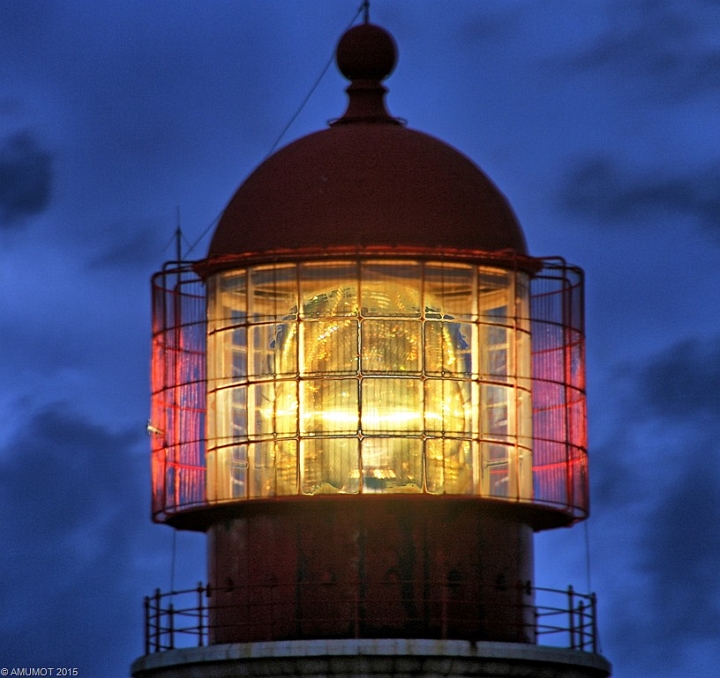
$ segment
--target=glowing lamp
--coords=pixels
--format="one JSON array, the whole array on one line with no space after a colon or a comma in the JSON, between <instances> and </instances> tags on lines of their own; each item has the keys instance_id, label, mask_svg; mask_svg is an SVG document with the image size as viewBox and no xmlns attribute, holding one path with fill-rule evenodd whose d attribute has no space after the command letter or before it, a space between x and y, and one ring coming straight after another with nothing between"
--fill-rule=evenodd
<instances>
[{"instance_id":1,"label":"glowing lamp","mask_svg":"<svg viewBox=\"0 0 720 678\"><path fill-rule=\"evenodd\" d=\"M530 329L527 273L465 263L409 260L335 260L315 262L265 264L215 273L208 281L208 354L207 499L211 502L282 496L342 493L432 493L532 499Z\"/></svg>"}]
</instances>

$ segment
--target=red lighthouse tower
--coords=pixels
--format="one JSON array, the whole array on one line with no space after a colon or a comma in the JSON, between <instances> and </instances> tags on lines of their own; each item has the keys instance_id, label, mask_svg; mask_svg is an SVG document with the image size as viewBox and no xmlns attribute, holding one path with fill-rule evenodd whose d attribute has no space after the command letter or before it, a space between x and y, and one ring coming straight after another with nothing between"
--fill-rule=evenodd
<instances>
[{"instance_id":1,"label":"red lighthouse tower","mask_svg":"<svg viewBox=\"0 0 720 678\"><path fill-rule=\"evenodd\" d=\"M534 582L532 533L581 521L588 513L588 488L585 419L582 272L560 260L530 257L523 233L505 198L478 167L450 145L407 127L385 109L383 81L396 65L396 43L385 30L367 23L348 30L337 47L337 65L350 82L348 109L329 128L295 141L263 162L240 187L222 215L205 260L169 263L153 281L153 516L174 528L204 531L208 538L208 583L191 592L158 593L146 600L146 653L133 665L133 676L141 677L402 673L496 676L608 676L609 664L597 653L594 598L567 591L550 601Z\"/></svg>"}]
</instances>

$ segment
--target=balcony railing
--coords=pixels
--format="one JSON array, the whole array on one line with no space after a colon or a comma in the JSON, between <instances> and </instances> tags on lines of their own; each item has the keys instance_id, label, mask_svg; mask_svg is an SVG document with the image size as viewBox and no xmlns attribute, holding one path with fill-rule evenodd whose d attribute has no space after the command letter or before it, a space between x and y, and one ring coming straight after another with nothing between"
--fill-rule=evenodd
<instances>
[{"instance_id":1,"label":"balcony railing","mask_svg":"<svg viewBox=\"0 0 720 678\"><path fill-rule=\"evenodd\" d=\"M162 593L158 588L154 595L145 597L145 655L173 649L208 645L213 635L227 635L228 626L213 625L212 620L220 608L214 604L213 588L200 584L194 589ZM599 651L598 644L596 601L595 594L579 594L570 586L565 590L535 588L531 591L534 596L531 615L514 604L515 618L522 620L532 619L531 623L523 620L519 635L534 640L535 644L595 653ZM457 637L447 633L448 582L429 587L432 592L426 601L428 606L440 610L440 624L435 626L442 629L440 639ZM371 637L362 632L363 624L361 604L353 605L356 616L353 626L356 638ZM492 615L488 614L484 619L472 618L465 619L469 628L492 628ZM300 626L304 623L315 624L324 620L314 617L296 620ZM507 620L508 610L497 612ZM470 640L489 640L491 637L477 637ZM234 622L235 627L241 626L241 622ZM268 618L272 619L272 609Z\"/></svg>"}]
</instances>

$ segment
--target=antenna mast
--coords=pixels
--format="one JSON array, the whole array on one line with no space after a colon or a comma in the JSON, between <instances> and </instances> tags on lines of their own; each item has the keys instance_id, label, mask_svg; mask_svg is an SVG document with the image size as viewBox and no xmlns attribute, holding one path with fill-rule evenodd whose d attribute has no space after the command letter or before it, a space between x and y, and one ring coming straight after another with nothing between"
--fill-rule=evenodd
<instances>
[{"instance_id":1,"label":"antenna mast","mask_svg":"<svg viewBox=\"0 0 720 678\"><path fill-rule=\"evenodd\" d=\"M175 233L176 245L176 259L178 263L182 261L182 231L180 225L180 210L179 206L176 207L177 219L177 225Z\"/></svg>"}]
</instances>

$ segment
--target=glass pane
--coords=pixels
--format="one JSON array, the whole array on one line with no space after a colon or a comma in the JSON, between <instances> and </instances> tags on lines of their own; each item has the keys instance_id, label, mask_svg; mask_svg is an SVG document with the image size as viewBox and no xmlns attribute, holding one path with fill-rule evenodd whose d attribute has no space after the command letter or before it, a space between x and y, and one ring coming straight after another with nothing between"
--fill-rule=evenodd
<instances>
[{"instance_id":1,"label":"glass pane","mask_svg":"<svg viewBox=\"0 0 720 678\"><path fill-rule=\"evenodd\" d=\"M421 325L420 321L384 320L365 320L362 325L362 338L361 345L363 373L374 372L392 373L417 372L421 370L422 351L421 336Z\"/></svg>"},{"instance_id":2,"label":"glass pane","mask_svg":"<svg viewBox=\"0 0 720 678\"><path fill-rule=\"evenodd\" d=\"M301 406L301 435L306 434L340 433L358 434L358 379L313 379L300 382Z\"/></svg>"},{"instance_id":3,"label":"glass pane","mask_svg":"<svg viewBox=\"0 0 720 678\"><path fill-rule=\"evenodd\" d=\"M247 401L246 390L243 386L233 388L226 388L211 392L208 398L208 429L209 447L221 445L244 438L247 434Z\"/></svg>"},{"instance_id":4,"label":"glass pane","mask_svg":"<svg viewBox=\"0 0 720 678\"><path fill-rule=\"evenodd\" d=\"M254 443L249 446L249 469L251 474L250 497L265 497L297 494L298 489L297 476L297 443L293 440Z\"/></svg>"},{"instance_id":5,"label":"glass pane","mask_svg":"<svg viewBox=\"0 0 720 678\"><path fill-rule=\"evenodd\" d=\"M477 318L476 297L476 271L474 267L464 264L444 264L427 263L425 269L425 315L429 318L434 316L439 319L473 320Z\"/></svg>"},{"instance_id":6,"label":"glass pane","mask_svg":"<svg viewBox=\"0 0 720 678\"><path fill-rule=\"evenodd\" d=\"M251 482L250 491L251 497L262 497L273 496L275 493L275 446L273 442L267 442L263 443L254 443L249 446L249 466Z\"/></svg>"},{"instance_id":7,"label":"glass pane","mask_svg":"<svg viewBox=\"0 0 720 678\"><path fill-rule=\"evenodd\" d=\"M303 318L314 318L356 315L359 307L358 298L358 264L353 262L322 263L302 264L300 268L300 287L301 313Z\"/></svg>"},{"instance_id":8,"label":"glass pane","mask_svg":"<svg viewBox=\"0 0 720 678\"><path fill-rule=\"evenodd\" d=\"M510 366L509 362L510 354L510 348L508 344L508 338L509 330L504 327L498 327L488 326L485 336L486 340L485 351L486 362L485 367L485 374L490 376L503 378L510 375Z\"/></svg>"},{"instance_id":9,"label":"glass pane","mask_svg":"<svg viewBox=\"0 0 720 678\"><path fill-rule=\"evenodd\" d=\"M302 462L302 484L301 491L306 494L351 493L357 493L359 489L359 440L355 438L320 438L316 439L303 440L301 444Z\"/></svg>"},{"instance_id":10,"label":"glass pane","mask_svg":"<svg viewBox=\"0 0 720 678\"><path fill-rule=\"evenodd\" d=\"M354 319L338 319L330 321L306 321L301 324L302 340L302 374L357 374L358 366L358 321Z\"/></svg>"},{"instance_id":11,"label":"glass pane","mask_svg":"<svg viewBox=\"0 0 720 678\"><path fill-rule=\"evenodd\" d=\"M474 491L472 448L470 441L438 438L433 438L426 441L426 487L429 492L437 494L443 493L454 494L468 494Z\"/></svg>"},{"instance_id":12,"label":"glass pane","mask_svg":"<svg viewBox=\"0 0 720 678\"><path fill-rule=\"evenodd\" d=\"M230 374L232 381L244 380L247 376L248 372L247 349L247 329L242 327L231 330L231 337L229 343L225 335L219 335L219 340L229 344L229 368L224 366L222 374L225 375ZM217 351L221 355L225 355L227 351Z\"/></svg>"},{"instance_id":13,"label":"glass pane","mask_svg":"<svg viewBox=\"0 0 720 678\"><path fill-rule=\"evenodd\" d=\"M512 287L512 276L511 272L481 268L478 277L478 301L480 320L484 322L508 324L508 308L514 308L514 291Z\"/></svg>"},{"instance_id":14,"label":"glass pane","mask_svg":"<svg viewBox=\"0 0 720 678\"><path fill-rule=\"evenodd\" d=\"M219 329L208 337L207 363L207 377L211 389L244 381L247 375L247 350L246 331L245 327L235 328L231 327L227 329Z\"/></svg>"},{"instance_id":15,"label":"glass pane","mask_svg":"<svg viewBox=\"0 0 720 678\"><path fill-rule=\"evenodd\" d=\"M223 483L224 469L222 465L219 469L216 451L211 450L206 453L206 496L208 501L216 501L226 499L229 493Z\"/></svg>"},{"instance_id":16,"label":"glass pane","mask_svg":"<svg viewBox=\"0 0 720 678\"><path fill-rule=\"evenodd\" d=\"M463 323L432 321L426 321L424 326L425 346L425 373L448 373L460 375L469 375L473 374L472 353L472 342L473 326L468 323Z\"/></svg>"},{"instance_id":17,"label":"glass pane","mask_svg":"<svg viewBox=\"0 0 720 678\"><path fill-rule=\"evenodd\" d=\"M238 272L226 273L210 278L208 282L208 330L211 334L217 329L247 322L247 277L245 271Z\"/></svg>"},{"instance_id":18,"label":"glass pane","mask_svg":"<svg viewBox=\"0 0 720 678\"><path fill-rule=\"evenodd\" d=\"M421 297L422 273L420 265L414 262L379 262L362 264L361 272L361 314L365 317L379 316L410 317L421 317L422 305Z\"/></svg>"},{"instance_id":19,"label":"glass pane","mask_svg":"<svg viewBox=\"0 0 720 678\"><path fill-rule=\"evenodd\" d=\"M297 316L297 288L296 267L292 265L269 265L255 267L250 270L250 279L248 295L248 317L253 322L293 319Z\"/></svg>"},{"instance_id":20,"label":"glass pane","mask_svg":"<svg viewBox=\"0 0 720 678\"><path fill-rule=\"evenodd\" d=\"M530 499L533 497L532 455L530 448L518 446L516 451L517 459L517 490L519 498Z\"/></svg>"},{"instance_id":21,"label":"glass pane","mask_svg":"<svg viewBox=\"0 0 720 678\"><path fill-rule=\"evenodd\" d=\"M226 412L222 412L224 416L231 421L231 427L230 436L234 442L246 438L247 434L247 391L246 387L236 387L230 390L232 394L231 400L232 414L229 418Z\"/></svg>"},{"instance_id":22,"label":"glass pane","mask_svg":"<svg viewBox=\"0 0 720 678\"><path fill-rule=\"evenodd\" d=\"M279 376L289 375L297 375L298 369L297 352L298 348L297 339L297 324L294 320L290 322L278 323L274 325L274 333L270 343L270 347L273 352L274 356L273 362L274 366L274 373Z\"/></svg>"},{"instance_id":23,"label":"glass pane","mask_svg":"<svg viewBox=\"0 0 720 678\"><path fill-rule=\"evenodd\" d=\"M423 384L420 379L384 378L368 378L362 380L362 405L361 426L364 434L381 433L402 433L409 432L420 434L423 429Z\"/></svg>"},{"instance_id":24,"label":"glass pane","mask_svg":"<svg viewBox=\"0 0 720 678\"><path fill-rule=\"evenodd\" d=\"M250 346L250 367L249 374L256 377L271 376L293 375L297 373L297 354L296 327L295 323L266 324L254 325L249 328Z\"/></svg>"},{"instance_id":25,"label":"glass pane","mask_svg":"<svg viewBox=\"0 0 720 678\"><path fill-rule=\"evenodd\" d=\"M422 479L422 440L413 438L377 438L369 437L362 440L363 488L364 493L422 492Z\"/></svg>"},{"instance_id":26,"label":"glass pane","mask_svg":"<svg viewBox=\"0 0 720 678\"><path fill-rule=\"evenodd\" d=\"M274 336L274 325L265 324L253 326L249 328L250 350L250 365L249 376L269 376L274 375L275 371L274 351L272 347Z\"/></svg>"},{"instance_id":27,"label":"glass pane","mask_svg":"<svg viewBox=\"0 0 720 678\"><path fill-rule=\"evenodd\" d=\"M509 412L509 406L513 392L511 388L505 386L493 385L485 385L483 389L483 408L485 416L485 420L483 428L483 434L487 436L496 437L502 437L507 436L510 431Z\"/></svg>"},{"instance_id":28,"label":"glass pane","mask_svg":"<svg viewBox=\"0 0 720 678\"><path fill-rule=\"evenodd\" d=\"M425 383L425 430L429 433L469 434L471 429L470 418L470 384L464 382L451 380L429 379Z\"/></svg>"},{"instance_id":29,"label":"glass pane","mask_svg":"<svg viewBox=\"0 0 720 678\"><path fill-rule=\"evenodd\" d=\"M224 447L208 453L207 462L207 497L209 501L221 501L246 497L247 455L247 445Z\"/></svg>"},{"instance_id":30,"label":"glass pane","mask_svg":"<svg viewBox=\"0 0 720 678\"><path fill-rule=\"evenodd\" d=\"M292 435L296 433L297 411L296 381L278 382L269 381L250 385L248 389L248 433L251 438L268 437L274 434L280 434Z\"/></svg>"},{"instance_id":31,"label":"glass pane","mask_svg":"<svg viewBox=\"0 0 720 678\"><path fill-rule=\"evenodd\" d=\"M494 444L487 444L483 445L484 461L483 466L484 494L495 497L506 497L510 496L509 489L509 478L508 447L504 445Z\"/></svg>"}]
</instances>

